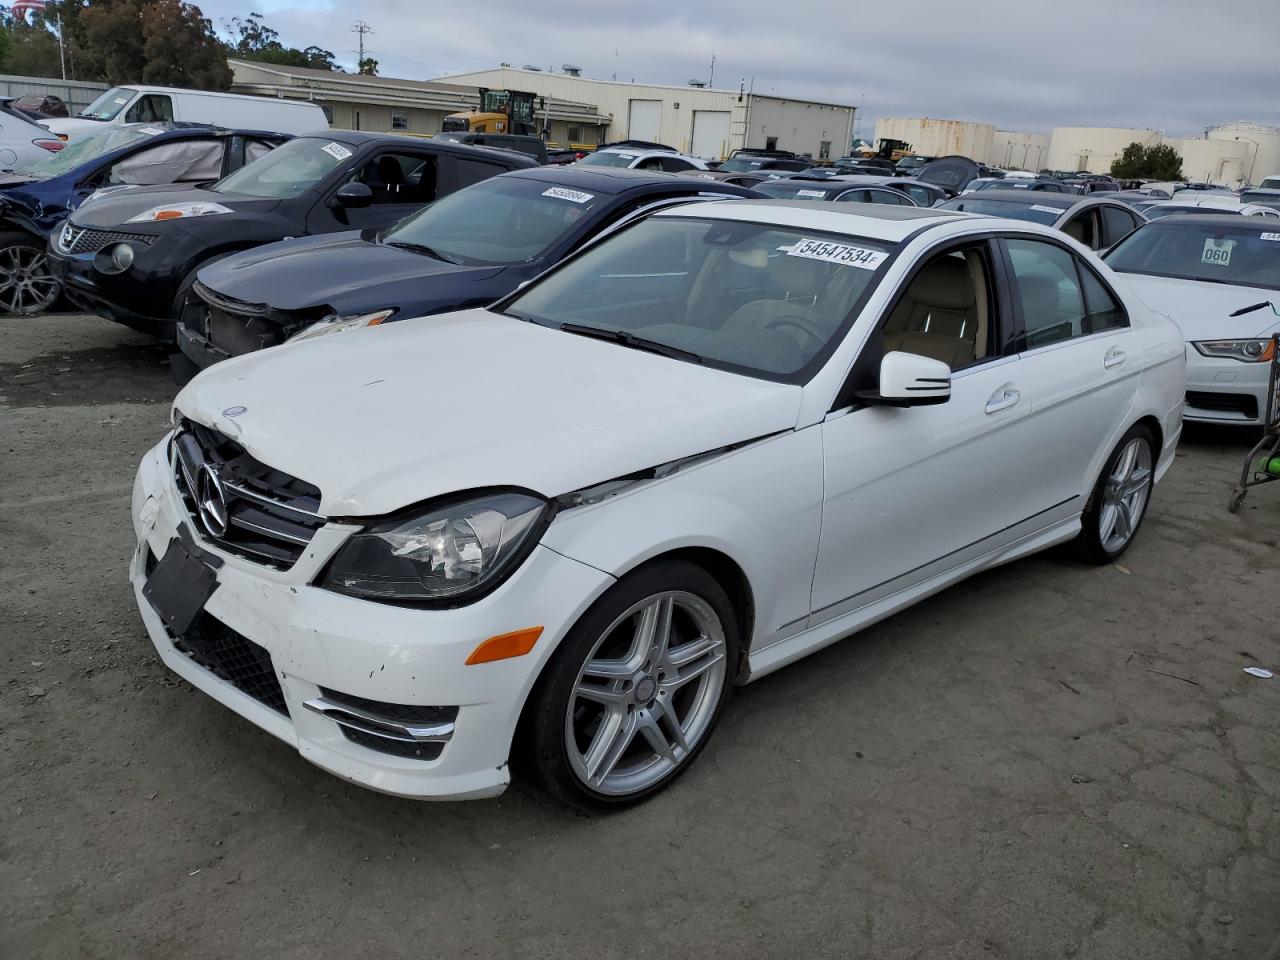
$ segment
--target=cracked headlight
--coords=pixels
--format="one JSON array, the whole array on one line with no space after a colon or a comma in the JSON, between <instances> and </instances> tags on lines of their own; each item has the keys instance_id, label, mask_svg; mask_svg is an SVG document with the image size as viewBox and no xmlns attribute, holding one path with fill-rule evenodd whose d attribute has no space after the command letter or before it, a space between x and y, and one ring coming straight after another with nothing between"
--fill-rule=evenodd
<instances>
[{"instance_id":1,"label":"cracked headlight","mask_svg":"<svg viewBox=\"0 0 1280 960\"><path fill-rule=\"evenodd\" d=\"M381 521L351 536L318 578L319 587L366 599L405 603L464 602L498 586L530 553L551 516L549 502L525 492L501 491L433 502L414 514Z\"/></svg>"},{"instance_id":2,"label":"cracked headlight","mask_svg":"<svg viewBox=\"0 0 1280 960\"><path fill-rule=\"evenodd\" d=\"M396 312L395 308L358 315L329 316L307 327L287 340L286 342L294 342L381 324Z\"/></svg>"},{"instance_id":3,"label":"cracked headlight","mask_svg":"<svg viewBox=\"0 0 1280 960\"><path fill-rule=\"evenodd\" d=\"M232 213L231 209L217 203L209 202L185 202L158 206L130 218L127 223L145 223Z\"/></svg>"}]
</instances>

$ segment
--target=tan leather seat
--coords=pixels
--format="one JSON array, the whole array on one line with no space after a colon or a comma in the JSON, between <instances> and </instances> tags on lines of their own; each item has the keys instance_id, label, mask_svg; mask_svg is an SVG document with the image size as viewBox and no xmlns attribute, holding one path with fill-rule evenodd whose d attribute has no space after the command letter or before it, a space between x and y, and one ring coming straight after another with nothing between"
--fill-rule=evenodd
<instances>
[{"instance_id":1,"label":"tan leather seat","mask_svg":"<svg viewBox=\"0 0 1280 960\"><path fill-rule=\"evenodd\" d=\"M983 288L981 262L975 252L963 255L953 254L936 259L919 272L899 300L884 327L884 350L910 352L944 362L954 369L972 362L977 356L975 344L986 344L987 308L985 297L979 298L975 291Z\"/></svg>"}]
</instances>

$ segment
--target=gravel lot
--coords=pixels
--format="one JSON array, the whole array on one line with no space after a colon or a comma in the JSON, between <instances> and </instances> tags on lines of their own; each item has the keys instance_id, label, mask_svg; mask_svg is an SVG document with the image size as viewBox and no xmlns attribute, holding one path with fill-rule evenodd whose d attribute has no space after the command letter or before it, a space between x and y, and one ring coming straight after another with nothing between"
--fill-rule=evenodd
<instances>
[{"instance_id":1,"label":"gravel lot","mask_svg":"<svg viewBox=\"0 0 1280 960\"><path fill-rule=\"evenodd\" d=\"M987 573L738 693L704 758L670 791L630 813L578 819L520 783L496 801L428 806L346 786L162 669L141 627L124 573L132 544L128 497L136 461L166 428L171 387L163 349L103 320L64 314L38 319L0 318L0 643L6 668L0 690L0 958L156 958L315 957L652 957L1093 958L1118 960L1280 957L1280 679L1254 679L1241 668L1260 663L1280 670L1280 487L1256 489L1234 517L1224 503L1251 434L1192 431L1124 565L1088 569L1050 554Z\"/></svg>"}]
</instances>

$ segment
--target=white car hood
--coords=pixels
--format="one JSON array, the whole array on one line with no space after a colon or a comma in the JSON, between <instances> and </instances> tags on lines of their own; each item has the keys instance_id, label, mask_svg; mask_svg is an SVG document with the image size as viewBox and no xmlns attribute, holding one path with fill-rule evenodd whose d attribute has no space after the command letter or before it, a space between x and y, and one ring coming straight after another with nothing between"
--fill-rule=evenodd
<instances>
[{"instance_id":1,"label":"white car hood","mask_svg":"<svg viewBox=\"0 0 1280 960\"><path fill-rule=\"evenodd\" d=\"M482 310L468 310L302 341L224 361L203 372L183 389L174 403L179 413L236 438L256 459L320 487L322 512L329 516L377 516L435 496L489 486L518 486L551 497L671 461L796 427L802 388L742 376L504 317Z\"/></svg>"},{"instance_id":2,"label":"white car hood","mask_svg":"<svg viewBox=\"0 0 1280 960\"><path fill-rule=\"evenodd\" d=\"M1179 327L1187 340L1247 339L1267 335L1280 327L1277 317L1269 308L1263 308L1239 317L1229 317L1233 311L1268 300L1280 304L1280 292L1255 287L1237 286L1120 272L1119 276L1151 308L1170 317Z\"/></svg>"}]
</instances>

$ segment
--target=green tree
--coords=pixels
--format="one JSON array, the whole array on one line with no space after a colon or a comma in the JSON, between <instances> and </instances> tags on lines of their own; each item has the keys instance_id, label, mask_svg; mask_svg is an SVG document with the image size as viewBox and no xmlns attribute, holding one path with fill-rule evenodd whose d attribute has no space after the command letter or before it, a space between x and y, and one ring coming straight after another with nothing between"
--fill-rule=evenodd
<instances>
[{"instance_id":1,"label":"green tree","mask_svg":"<svg viewBox=\"0 0 1280 960\"><path fill-rule=\"evenodd\" d=\"M152 0L141 8L141 24L143 63L141 82L159 85L218 90L230 89L233 75L226 61L225 48L215 34L212 22L202 14L200 8L183 0Z\"/></svg>"},{"instance_id":2,"label":"green tree","mask_svg":"<svg viewBox=\"0 0 1280 960\"><path fill-rule=\"evenodd\" d=\"M1177 152L1170 146L1163 144L1147 147L1137 142L1128 145L1117 159L1111 164L1111 175L1119 179L1180 180L1184 177L1181 168L1181 160Z\"/></svg>"},{"instance_id":3,"label":"green tree","mask_svg":"<svg viewBox=\"0 0 1280 960\"><path fill-rule=\"evenodd\" d=\"M292 66L339 71L332 52L313 45L301 50L283 46L276 31L264 23L262 13L252 12L245 17L234 17L223 24L230 37L228 48L229 55L237 58Z\"/></svg>"},{"instance_id":4,"label":"green tree","mask_svg":"<svg viewBox=\"0 0 1280 960\"><path fill-rule=\"evenodd\" d=\"M361 75L377 76L379 64L376 59L369 57L359 60L357 73Z\"/></svg>"}]
</instances>

